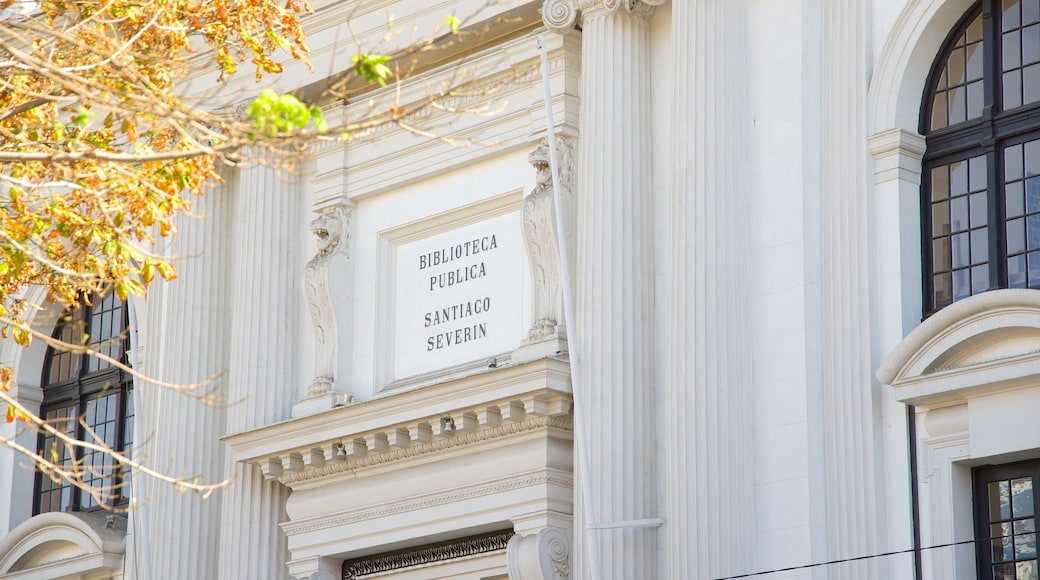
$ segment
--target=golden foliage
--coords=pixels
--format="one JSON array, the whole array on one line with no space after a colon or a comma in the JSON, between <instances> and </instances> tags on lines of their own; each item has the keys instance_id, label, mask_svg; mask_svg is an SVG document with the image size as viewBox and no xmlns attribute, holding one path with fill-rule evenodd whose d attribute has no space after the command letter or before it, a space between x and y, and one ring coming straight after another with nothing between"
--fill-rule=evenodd
<instances>
[{"instance_id":1,"label":"golden foliage","mask_svg":"<svg viewBox=\"0 0 1040 580\"><path fill-rule=\"evenodd\" d=\"M300 1L160 0L50 0L29 4L13 0L0 0L0 229L0 315L19 320L26 306L18 299L30 284L45 287L48 301L60 300L70 304L100 287L112 288L121 298L143 293L156 274L167 280L176 276L173 264L147 250L156 239L173 233L175 216L186 209L185 193L200 195L206 182L218 178L213 165L219 155L240 148L249 126L221 115L192 108L179 97L177 87L200 58L213 58L221 80L249 60L258 79L283 67L274 59L278 50L304 60L307 52L299 16L310 8ZM29 15L17 15L15 9L29 7ZM23 331L14 338L29 340Z\"/></svg>"}]
</instances>

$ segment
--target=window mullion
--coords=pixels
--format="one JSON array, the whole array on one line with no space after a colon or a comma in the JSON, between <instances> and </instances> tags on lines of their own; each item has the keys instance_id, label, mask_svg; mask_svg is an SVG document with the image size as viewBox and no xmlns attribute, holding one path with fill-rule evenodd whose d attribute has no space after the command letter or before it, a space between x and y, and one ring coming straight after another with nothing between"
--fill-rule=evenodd
<instances>
[{"instance_id":1,"label":"window mullion","mask_svg":"<svg viewBox=\"0 0 1040 580\"><path fill-rule=\"evenodd\" d=\"M1005 233L1003 193L1003 163L1000 149L995 147L989 147L986 154L988 175L987 190L988 202L987 207L989 227L988 234L988 240L990 261L989 276L991 290L1000 288L1005 286L1007 265L1005 241Z\"/></svg>"}]
</instances>

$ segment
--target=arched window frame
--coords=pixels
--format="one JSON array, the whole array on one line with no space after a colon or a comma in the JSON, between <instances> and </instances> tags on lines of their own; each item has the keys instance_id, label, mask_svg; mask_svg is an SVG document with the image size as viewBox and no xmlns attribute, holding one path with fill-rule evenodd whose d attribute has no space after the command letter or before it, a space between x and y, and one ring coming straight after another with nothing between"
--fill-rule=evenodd
<instances>
[{"instance_id":1,"label":"arched window frame","mask_svg":"<svg viewBox=\"0 0 1040 580\"><path fill-rule=\"evenodd\" d=\"M1015 146L1030 142L1029 150L1040 152L1040 98L1023 106L1003 107L1005 72L1010 79L1040 72L1040 39L1035 46L1039 54L1028 62L1019 62L1016 70L1003 70L1004 19L1002 0L983 0L965 14L945 42L926 82L919 126L926 138L926 150L923 160L921 199L922 232L923 300L925 317L957 300L993 289L1011 287L1040 287L1040 247L1029 248L1027 222L1040 226L1040 208L1031 215L1008 215L1005 193L1013 194L1013 188L1029 189L1033 182L1027 183L1028 171L1019 179L1005 179L1006 159L1011 157ZM938 84L945 73L945 66L971 24L981 16L982 27L982 102L978 118L932 130ZM964 181L976 181L975 187L967 190L986 195L950 193L945 200L940 196L933 199L933 190L943 192L943 173L959 161L970 167L963 175L985 174L983 179L964 177ZM948 224L955 224L954 201L968 225L966 230L934 228L946 208ZM985 197L985 209L971 213L976 197ZM1040 23L1029 20L1029 33L1040 31ZM1035 262L1031 281L1028 265L1030 258ZM1026 29L1020 18L1018 34ZM968 284L966 293L963 284L956 284L955 279ZM1012 247L1008 245L1009 234L1013 236ZM1017 238L1008 231L1023 233ZM1016 240L1023 242L1020 252ZM1009 29L1010 38L1016 32Z\"/></svg>"},{"instance_id":2,"label":"arched window frame","mask_svg":"<svg viewBox=\"0 0 1040 580\"><path fill-rule=\"evenodd\" d=\"M117 451L126 453L131 450L134 414L131 377L123 370L87 353L77 354L48 346L45 356L41 381L43 393L41 416L57 428L78 439L90 441L90 434L81 422L80 418L103 440ZM129 337L129 317L127 303L110 294L92 299L66 311L56 325L53 337L72 344L84 341L93 349L125 364ZM74 459L82 461L85 468L84 483L108 494L106 504L119 505L128 501L121 474L103 454L69 448L42 432L38 437L38 451L50 457L58 456L63 463L70 464ZM33 514L55 511L82 511L103 509L90 494L64 481L53 482L46 474L38 473L35 481Z\"/></svg>"}]
</instances>

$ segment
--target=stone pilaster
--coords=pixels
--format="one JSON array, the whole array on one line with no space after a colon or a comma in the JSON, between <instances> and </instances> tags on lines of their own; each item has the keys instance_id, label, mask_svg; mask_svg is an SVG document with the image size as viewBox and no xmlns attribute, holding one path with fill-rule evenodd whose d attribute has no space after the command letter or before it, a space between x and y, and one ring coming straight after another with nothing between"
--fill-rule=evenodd
<instances>
[{"instance_id":1,"label":"stone pilaster","mask_svg":"<svg viewBox=\"0 0 1040 580\"><path fill-rule=\"evenodd\" d=\"M820 3L822 27L828 32L821 39L821 190L820 225L821 271L822 419L824 450L828 557L843 558L878 553L879 506L884 504L875 448L880 438L874 427L879 405L879 386L872 379L870 252L868 241L868 172L866 110L871 59L870 0ZM836 567L830 571L832 578L868 579L878 577L877 562L872 560Z\"/></svg>"},{"instance_id":2,"label":"stone pilaster","mask_svg":"<svg viewBox=\"0 0 1040 580\"><path fill-rule=\"evenodd\" d=\"M747 4L746 0L692 0L672 3L675 96L671 143L673 155L671 274L668 291L669 343L663 391L665 506L666 527L662 531L668 569L662 578L712 578L750 571L754 499L752 401L750 326L747 311L749 238L745 225L749 202L746 175L747 117L745 78Z\"/></svg>"},{"instance_id":3,"label":"stone pilaster","mask_svg":"<svg viewBox=\"0 0 1040 580\"><path fill-rule=\"evenodd\" d=\"M293 175L279 176L265 167L255 166L243 170L235 203L234 222L235 232L233 282L229 293L234 297L228 375L230 406L228 410L227 433L235 433L289 419L297 377L295 365L296 331L301 269L297 257L299 206L298 186ZM285 520L285 504L289 490L276 482L266 481L255 466L240 464L230 458L228 464L233 486L225 493L219 578L282 578L286 576L287 545L284 533L278 525Z\"/></svg>"},{"instance_id":4,"label":"stone pilaster","mask_svg":"<svg viewBox=\"0 0 1040 580\"><path fill-rule=\"evenodd\" d=\"M199 383L224 371L228 365L229 317L226 289L229 282L227 264L231 242L227 226L230 215L230 192L235 182L230 176L225 184L214 187L205 196L195 200L192 217L182 218L168 253L177 257L178 278L170 283L154 283L138 311L142 323L138 332L145 355L144 373L161 381L183 384ZM134 516L143 528L144 536L136 541L138 578L217 578L218 551L223 539L220 529L222 491L207 499L175 490L174 486L141 478L134 481L136 499L143 506ZM143 405L137 412L139 444L153 466L174 475L218 481L224 476L224 444L218 440L224 434L225 407L204 405L192 398L168 389L139 384ZM219 392L225 393L226 382L218 378Z\"/></svg>"},{"instance_id":5,"label":"stone pilaster","mask_svg":"<svg viewBox=\"0 0 1040 580\"><path fill-rule=\"evenodd\" d=\"M580 458L589 468L589 497L576 500L575 552L572 557L573 578L590 578L595 563L602 578L657 578L657 529L652 526L594 530L597 548L589 554L587 526L657 517L652 334L653 299L650 131L650 98L651 74L649 24L652 8L644 2L602 0L565 3L549 0L543 8L543 16L550 27L570 27L580 18L582 33L581 137L578 143L576 202L575 324L577 361L581 371L584 409L575 411L583 414L588 457Z\"/></svg>"}]
</instances>

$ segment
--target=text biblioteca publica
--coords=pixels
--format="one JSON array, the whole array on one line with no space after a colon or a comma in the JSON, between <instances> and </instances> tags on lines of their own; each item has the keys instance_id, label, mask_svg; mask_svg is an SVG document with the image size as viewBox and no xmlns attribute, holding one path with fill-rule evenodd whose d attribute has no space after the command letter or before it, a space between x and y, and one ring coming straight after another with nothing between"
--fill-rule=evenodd
<instances>
[{"instance_id":1,"label":"text biblioteca publica","mask_svg":"<svg viewBox=\"0 0 1040 580\"><path fill-rule=\"evenodd\" d=\"M487 276L487 266L483 259L477 262L465 263L459 262L499 248L496 235L492 234L442 248L419 256L419 270L421 271L445 265L456 266L439 272L430 274L428 290L432 292L445 289ZM428 328L487 313L491 310L491 296L479 296L470 300L453 304L427 312L424 317L424 327ZM428 336L426 342L426 351L432 351L462 344L487 337L487 321L454 328Z\"/></svg>"}]
</instances>

